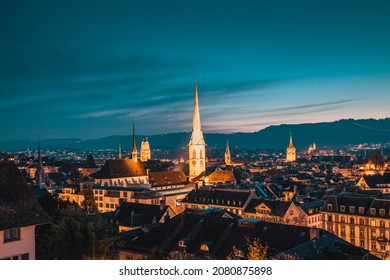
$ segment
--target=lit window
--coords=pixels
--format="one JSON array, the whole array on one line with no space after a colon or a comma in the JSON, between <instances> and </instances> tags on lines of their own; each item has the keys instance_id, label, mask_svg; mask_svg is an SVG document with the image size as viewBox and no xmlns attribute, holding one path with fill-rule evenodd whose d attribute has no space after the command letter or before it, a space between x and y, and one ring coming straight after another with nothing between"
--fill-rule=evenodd
<instances>
[{"instance_id":1,"label":"lit window","mask_svg":"<svg viewBox=\"0 0 390 280\"><path fill-rule=\"evenodd\" d=\"M17 241L15 240L20 240L20 228L14 228L12 229L8 229L4 231L4 243L8 242Z\"/></svg>"},{"instance_id":2,"label":"lit window","mask_svg":"<svg viewBox=\"0 0 390 280\"><path fill-rule=\"evenodd\" d=\"M207 251L208 252L209 251L209 247L205 244L202 244L200 248L201 251Z\"/></svg>"},{"instance_id":3,"label":"lit window","mask_svg":"<svg viewBox=\"0 0 390 280\"><path fill-rule=\"evenodd\" d=\"M385 216L385 209L380 209L379 212L380 217L381 216Z\"/></svg>"},{"instance_id":4,"label":"lit window","mask_svg":"<svg viewBox=\"0 0 390 280\"><path fill-rule=\"evenodd\" d=\"M366 224L364 223L364 219L362 218L359 219L359 224L362 225Z\"/></svg>"},{"instance_id":5,"label":"lit window","mask_svg":"<svg viewBox=\"0 0 390 280\"><path fill-rule=\"evenodd\" d=\"M179 248L180 247L186 248L187 246L185 241L184 240L180 240L178 244Z\"/></svg>"},{"instance_id":6,"label":"lit window","mask_svg":"<svg viewBox=\"0 0 390 280\"><path fill-rule=\"evenodd\" d=\"M240 250L236 250L235 255L235 256L240 258L244 258L245 256L244 252Z\"/></svg>"}]
</instances>

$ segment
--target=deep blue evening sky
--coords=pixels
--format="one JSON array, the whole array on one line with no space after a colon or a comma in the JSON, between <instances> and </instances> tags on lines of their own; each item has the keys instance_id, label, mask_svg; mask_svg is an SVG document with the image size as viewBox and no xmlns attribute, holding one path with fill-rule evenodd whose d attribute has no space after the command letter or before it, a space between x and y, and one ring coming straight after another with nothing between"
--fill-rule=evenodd
<instances>
[{"instance_id":1,"label":"deep blue evening sky","mask_svg":"<svg viewBox=\"0 0 390 280\"><path fill-rule=\"evenodd\" d=\"M153 134L191 130L194 74L198 73L201 116L204 132L256 131L272 124L331 121L343 118L375 118L390 117L390 1L295 0L223 1L147 1L79 1L0 0L0 114L2 127L0 134L2 140L78 137L85 139L111 135L131 133L131 120L134 115L138 134Z\"/></svg>"}]
</instances>

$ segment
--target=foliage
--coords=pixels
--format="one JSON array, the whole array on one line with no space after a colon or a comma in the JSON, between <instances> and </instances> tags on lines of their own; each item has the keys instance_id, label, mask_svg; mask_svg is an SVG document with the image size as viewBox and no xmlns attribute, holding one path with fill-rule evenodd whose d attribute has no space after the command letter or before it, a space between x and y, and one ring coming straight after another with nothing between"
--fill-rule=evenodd
<instances>
[{"instance_id":1,"label":"foliage","mask_svg":"<svg viewBox=\"0 0 390 280\"><path fill-rule=\"evenodd\" d=\"M249 260L263 260L267 259L268 249L268 245L265 244L265 245L260 242L259 238L255 238L251 240L247 237L245 237L246 241L246 246L247 252L243 254L245 256L242 258ZM226 259L231 260L235 260L242 259L240 250L236 247L234 245L231 252Z\"/></svg>"},{"instance_id":2,"label":"foliage","mask_svg":"<svg viewBox=\"0 0 390 280\"><path fill-rule=\"evenodd\" d=\"M108 249L111 240L106 235L106 225L99 214L87 214L85 210L74 204L68 204L60 210L57 218L52 225L42 228L38 231L37 240L37 259L62 259L66 260L87 259L103 259L107 257Z\"/></svg>"},{"instance_id":3,"label":"foliage","mask_svg":"<svg viewBox=\"0 0 390 280\"><path fill-rule=\"evenodd\" d=\"M283 252L279 254L272 258L274 260L300 260L300 258L296 255L290 254Z\"/></svg>"},{"instance_id":4,"label":"foliage","mask_svg":"<svg viewBox=\"0 0 390 280\"><path fill-rule=\"evenodd\" d=\"M86 190L85 191L84 195L84 199L81 205L83 207L87 214L91 214L98 213L98 208L94 197L92 185L88 185Z\"/></svg>"}]
</instances>

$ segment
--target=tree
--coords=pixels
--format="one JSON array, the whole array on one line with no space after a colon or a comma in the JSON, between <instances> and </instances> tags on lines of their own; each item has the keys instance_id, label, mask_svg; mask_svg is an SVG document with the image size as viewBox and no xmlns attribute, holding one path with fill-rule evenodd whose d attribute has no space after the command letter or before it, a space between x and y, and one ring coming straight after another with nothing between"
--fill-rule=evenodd
<instances>
[{"instance_id":1,"label":"tree","mask_svg":"<svg viewBox=\"0 0 390 280\"><path fill-rule=\"evenodd\" d=\"M259 238L255 238L251 240L247 237L245 237L246 241L246 245L247 253L245 254L236 247L234 245L231 252L228 256L227 259L231 260L235 260L242 259L241 255L243 255L245 259L252 260L263 260L267 259L268 249L268 245L265 244L265 245L260 242Z\"/></svg>"},{"instance_id":2,"label":"tree","mask_svg":"<svg viewBox=\"0 0 390 280\"><path fill-rule=\"evenodd\" d=\"M98 208L96 204L95 197L94 197L92 185L88 185L87 188L84 193L84 200L81 204L82 208L83 207L87 214L91 214L98 213Z\"/></svg>"},{"instance_id":3,"label":"tree","mask_svg":"<svg viewBox=\"0 0 390 280\"><path fill-rule=\"evenodd\" d=\"M84 209L75 204L69 204L61 210L55 222L41 234L37 236L37 259L59 259L68 260L91 259L106 259L109 253L109 247L113 240L107 237L106 224L102 219L99 213L95 214L87 214Z\"/></svg>"}]
</instances>

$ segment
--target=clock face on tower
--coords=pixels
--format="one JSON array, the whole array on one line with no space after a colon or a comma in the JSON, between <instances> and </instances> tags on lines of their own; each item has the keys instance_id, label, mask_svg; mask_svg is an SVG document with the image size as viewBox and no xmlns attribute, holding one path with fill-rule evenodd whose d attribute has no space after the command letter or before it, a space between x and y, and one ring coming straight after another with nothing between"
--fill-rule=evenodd
<instances>
[{"instance_id":1,"label":"clock face on tower","mask_svg":"<svg viewBox=\"0 0 390 280\"><path fill-rule=\"evenodd\" d=\"M196 165L196 161L194 159L192 162L192 165L196 166L194 165Z\"/></svg>"}]
</instances>

